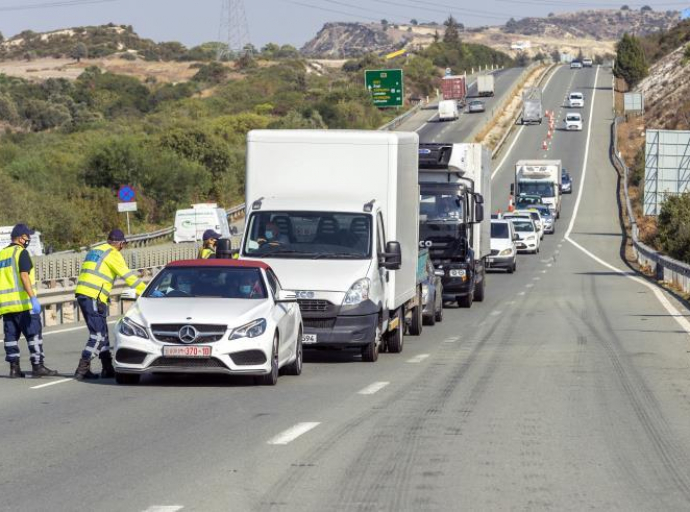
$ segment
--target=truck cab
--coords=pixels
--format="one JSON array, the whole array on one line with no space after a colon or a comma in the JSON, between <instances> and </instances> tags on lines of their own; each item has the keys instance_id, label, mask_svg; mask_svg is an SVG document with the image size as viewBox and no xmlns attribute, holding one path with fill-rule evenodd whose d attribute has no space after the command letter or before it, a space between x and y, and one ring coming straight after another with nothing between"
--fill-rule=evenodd
<instances>
[{"instance_id":1,"label":"truck cab","mask_svg":"<svg viewBox=\"0 0 690 512\"><path fill-rule=\"evenodd\" d=\"M548 206L555 218L559 218L561 210L562 190L561 191L562 170L561 160L521 160L516 162L515 171L515 180L511 187L511 194L517 197L525 195L537 195L541 197L544 204Z\"/></svg>"},{"instance_id":2,"label":"truck cab","mask_svg":"<svg viewBox=\"0 0 690 512\"><path fill-rule=\"evenodd\" d=\"M471 307L473 300L483 301L485 289L485 271L486 257L490 251L489 238L483 239L482 224L488 225L490 219L484 220L485 198L481 192L483 183L482 162L474 158L472 149L478 149L476 144L420 144L420 248L429 249L429 255L436 269L443 271L443 297L445 301L457 301L461 307Z\"/></svg>"}]
</instances>

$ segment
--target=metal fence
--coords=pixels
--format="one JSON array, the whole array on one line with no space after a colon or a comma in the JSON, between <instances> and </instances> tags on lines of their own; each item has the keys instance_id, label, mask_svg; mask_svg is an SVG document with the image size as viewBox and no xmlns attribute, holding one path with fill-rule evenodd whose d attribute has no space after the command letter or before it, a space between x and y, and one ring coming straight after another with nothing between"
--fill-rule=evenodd
<instances>
[{"instance_id":1,"label":"metal fence","mask_svg":"<svg viewBox=\"0 0 690 512\"><path fill-rule=\"evenodd\" d=\"M630 197L628 184L629 170L620 156L618 148L617 133L618 125L625 118L617 116L612 126L612 155L614 163L623 175L624 192L628 219L631 226L632 246L637 262L643 267L650 269L657 280L666 283L670 284L686 293L690 293L690 265L684 263L664 255L646 245L639 240L639 231Z\"/></svg>"}]
</instances>

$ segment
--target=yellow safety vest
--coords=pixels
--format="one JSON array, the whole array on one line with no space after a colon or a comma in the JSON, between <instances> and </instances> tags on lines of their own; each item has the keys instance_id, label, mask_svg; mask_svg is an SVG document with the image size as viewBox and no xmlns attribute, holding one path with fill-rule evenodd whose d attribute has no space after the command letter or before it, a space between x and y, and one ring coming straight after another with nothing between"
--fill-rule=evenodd
<instances>
[{"instance_id":1,"label":"yellow safety vest","mask_svg":"<svg viewBox=\"0 0 690 512\"><path fill-rule=\"evenodd\" d=\"M209 248L202 247L199 252L198 259L208 259L212 256L215 255L215 251Z\"/></svg>"},{"instance_id":2,"label":"yellow safety vest","mask_svg":"<svg viewBox=\"0 0 690 512\"><path fill-rule=\"evenodd\" d=\"M135 289L137 295L141 295L147 286L139 277L138 273L129 269L121 253L106 242L91 249L87 254L82 265L75 294L97 299L104 303L108 302L114 282L117 277L122 277L129 286Z\"/></svg>"},{"instance_id":3,"label":"yellow safety vest","mask_svg":"<svg viewBox=\"0 0 690 512\"><path fill-rule=\"evenodd\" d=\"M0 315L11 313L18 313L31 310L32 308L30 297L25 290L20 278L19 263L19 258L21 254L25 249L17 245L12 245L5 248L0 251ZM36 290L34 267L29 273L30 281L35 294Z\"/></svg>"}]
</instances>

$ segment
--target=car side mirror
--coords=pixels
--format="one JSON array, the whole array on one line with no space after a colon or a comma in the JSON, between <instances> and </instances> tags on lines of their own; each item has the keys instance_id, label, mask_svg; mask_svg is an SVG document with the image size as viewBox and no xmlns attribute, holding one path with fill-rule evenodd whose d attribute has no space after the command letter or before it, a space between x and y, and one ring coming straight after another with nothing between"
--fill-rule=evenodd
<instances>
[{"instance_id":1,"label":"car side mirror","mask_svg":"<svg viewBox=\"0 0 690 512\"><path fill-rule=\"evenodd\" d=\"M297 302L297 297L294 291L279 290L276 295L274 299L275 303L293 303Z\"/></svg>"},{"instance_id":2,"label":"car side mirror","mask_svg":"<svg viewBox=\"0 0 690 512\"><path fill-rule=\"evenodd\" d=\"M516 234L514 234L513 237L513 241L517 241L519 240L519 236Z\"/></svg>"},{"instance_id":3,"label":"car side mirror","mask_svg":"<svg viewBox=\"0 0 690 512\"><path fill-rule=\"evenodd\" d=\"M513 182L511 185L510 183L510 194L513 195L514 195L514 192L515 186Z\"/></svg>"},{"instance_id":4,"label":"car side mirror","mask_svg":"<svg viewBox=\"0 0 690 512\"><path fill-rule=\"evenodd\" d=\"M389 270L397 270L401 268L402 262L402 255L400 243L395 241L391 241L386 244L386 251L381 255L383 259L381 266Z\"/></svg>"}]
</instances>

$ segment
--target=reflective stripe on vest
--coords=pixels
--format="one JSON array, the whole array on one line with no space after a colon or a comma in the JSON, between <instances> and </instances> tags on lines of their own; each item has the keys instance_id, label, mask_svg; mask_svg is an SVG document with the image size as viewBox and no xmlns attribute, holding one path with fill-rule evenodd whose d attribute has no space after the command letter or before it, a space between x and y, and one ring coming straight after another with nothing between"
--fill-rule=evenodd
<instances>
[{"instance_id":1,"label":"reflective stripe on vest","mask_svg":"<svg viewBox=\"0 0 690 512\"><path fill-rule=\"evenodd\" d=\"M80 272L75 293L96 299L107 302L110 296L113 284L116 276L100 270L113 249L109 244L103 244L94 248L87 253Z\"/></svg>"}]
</instances>

